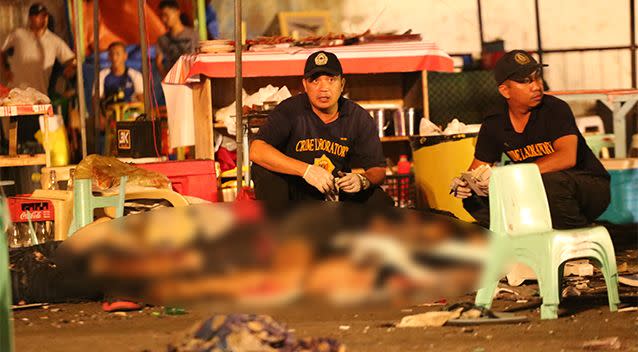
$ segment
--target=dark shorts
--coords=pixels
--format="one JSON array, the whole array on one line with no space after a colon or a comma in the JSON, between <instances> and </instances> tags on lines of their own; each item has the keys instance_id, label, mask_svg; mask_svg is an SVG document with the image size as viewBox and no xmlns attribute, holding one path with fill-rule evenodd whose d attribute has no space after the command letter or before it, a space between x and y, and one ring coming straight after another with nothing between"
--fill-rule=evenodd
<instances>
[{"instance_id":1,"label":"dark shorts","mask_svg":"<svg viewBox=\"0 0 638 352\"><path fill-rule=\"evenodd\" d=\"M604 212L610 203L610 180L604 177L595 176L583 171L569 170L541 174L549 205L553 227L557 229L567 229L588 226ZM464 207L483 227L489 227L489 198L474 195L471 197L463 200Z\"/></svg>"}]
</instances>

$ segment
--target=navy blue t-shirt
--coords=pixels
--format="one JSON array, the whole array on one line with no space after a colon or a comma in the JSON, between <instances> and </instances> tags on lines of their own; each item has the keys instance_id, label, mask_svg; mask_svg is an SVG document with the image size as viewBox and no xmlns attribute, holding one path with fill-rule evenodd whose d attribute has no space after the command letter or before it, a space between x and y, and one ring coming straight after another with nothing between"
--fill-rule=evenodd
<instances>
[{"instance_id":1,"label":"navy blue t-shirt","mask_svg":"<svg viewBox=\"0 0 638 352\"><path fill-rule=\"evenodd\" d=\"M513 163L533 162L539 158L554 153L553 142L561 137L569 135L576 135L578 139L576 165L571 169L583 171L599 176L610 177L606 170L587 145L585 140L576 125L574 116L568 104L562 100L550 95L544 95L540 104L532 110L529 120L522 133L516 132L511 124L508 107L506 103L498 107L488 114L480 129L475 150L475 158L481 161L491 163L501 160L502 153L506 154Z\"/></svg>"},{"instance_id":2,"label":"navy blue t-shirt","mask_svg":"<svg viewBox=\"0 0 638 352\"><path fill-rule=\"evenodd\" d=\"M372 167L382 167L386 165L381 143L373 120L369 113L357 104L341 96L338 103L339 116L335 121L325 124L313 111L307 94L301 94L289 98L279 104L271 114L267 123L261 127L255 138L266 142L288 156L307 163L320 166L331 172L336 176L338 171L350 172L352 168L359 168L368 169ZM300 177L291 177L290 182L299 191L311 193L318 199L322 197L320 192L308 184Z\"/></svg>"}]
</instances>

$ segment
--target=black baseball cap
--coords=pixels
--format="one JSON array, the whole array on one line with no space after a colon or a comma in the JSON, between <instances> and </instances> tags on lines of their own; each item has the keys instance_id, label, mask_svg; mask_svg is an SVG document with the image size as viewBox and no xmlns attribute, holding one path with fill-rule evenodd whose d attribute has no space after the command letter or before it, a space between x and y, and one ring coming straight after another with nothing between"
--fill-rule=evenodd
<instances>
[{"instance_id":1,"label":"black baseball cap","mask_svg":"<svg viewBox=\"0 0 638 352\"><path fill-rule=\"evenodd\" d=\"M494 72L494 76L498 86L507 80L521 81L537 70L548 65L544 64L539 64L530 54L523 50L512 50L500 58L495 65Z\"/></svg>"},{"instance_id":2,"label":"black baseball cap","mask_svg":"<svg viewBox=\"0 0 638 352\"><path fill-rule=\"evenodd\" d=\"M332 76L337 76L342 75L343 71L339 60L336 55L330 52L322 51L317 51L309 56L306 61L304 71L304 77L307 78L314 76L319 73L323 73Z\"/></svg>"},{"instance_id":3,"label":"black baseball cap","mask_svg":"<svg viewBox=\"0 0 638 352\"><path fill-rule=\"evenodd\" d=\"M40 3L35 3L30 6L28 14L30 16L38 15L42 13L47 13L48 15L48 12L47 7Z\"/></svg>"}]
</instances>

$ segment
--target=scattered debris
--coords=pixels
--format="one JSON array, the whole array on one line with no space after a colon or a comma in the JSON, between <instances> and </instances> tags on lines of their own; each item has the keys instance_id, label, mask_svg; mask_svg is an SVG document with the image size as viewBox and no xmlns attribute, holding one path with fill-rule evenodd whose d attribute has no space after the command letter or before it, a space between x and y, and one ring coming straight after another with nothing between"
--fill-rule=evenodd
<instances>
[{"instance_id":1,"label":"scattered debris","mask_svg":"<svg viewBox=\"0 0 638 352\"><path fill-rule=\"evenodd\" d=\"M439 306L443 306L447 304L447 300L444 298L438 300L433 302L425 303L418 305L421 307L426 307Z\"/></svg>"},{"instance_id":2,"label":"scattered debris","mask_svg":"<svg viewBox=\"0 0 638 352\"><path fill-rule=\"evenodd\" d=\"M365 328L364 326L363 333L366 334L367 333L370 328L371 327L367 326Z\"/></svg>"},{"instance_id":3,"label":"scattered debris","mask_svg":"<svg viewBox=\"0 0 638 352\"><path fill-rule=\"evenodd\" d=\"M592 276L594 272L594 266L588 262L590 261L586 259L582 259L580 260L576 260L565 263L564 268L564 276L568 276L572 275L577 276Z\"/></svg>"},{"instance_id":4,"label":"scattered debris","mask_svg":"<svg viewBox=\"0 0 638 352\"><path fill-rule=\"evenodd\" d=\"M627 275L619 276L618 279L619 283L630 286L634 287L638 287L638 274L633 274L631 275Z\"/></svg>"},{"instance_id":5,"label":"scattered debris","mask_svg":"<svg viewBox=\"0 0 638 352\"><path fill-rule=\"evenodd\" d=\"M125 312L113 312L112 314L116 316L122 317L126 317L129 315Z\"/></svg>"},{"instance_id":6,"label":"scattered debris","mask_svg":"<svg viewBox=\"0 0 638 352\"><path fill-rule=\"evenodd\" d=\"M561 297L563 297L563 298L571 296L580 296L581 294L580 290L573 286L567 286L562 290Z\"/></svg>"},{"instance_id":7,"label":"scattered debris","mask_svg":"<svg viewBox=\"0 0 638 352\"><path fill-rule=\"evenodd\" d=\"M453 319L460 317L463 310L463 308L459 308L453 311L439 311L423 313L414 315L410 315L403 317L397 327L401 328L422 327L439 327L444 325L448 320Z\"/></svg>"},{"instance_id":8,"label":"scattered debris","mask_svg":"<svg viewBox=\"0 0 638 352\"><path fill-rule=\"evenodd\" d=\"M241 314L232 314L228 315L215 315L195 325L180 344L168 345L168 352L197 351L216 351L220 350L237 351L261 351L265 352L284 351L298 351L303 350L329 352L346 352L345 346L334 339L326 338L297 338L294 334L290 333L284 325L280 324L267 315Z\"/></svg>"},{"instance_id":9,"label":"scattered debris","mask_svg":"<svg viewBox=\"0 0 638 352\"><path fill-rule=\"evenodd\" d=\"M619 309L618 308L618 312L631 312L638 311L638 307L627 307Z\"/></svg>"},{"instance_id":10,"label":"scattered debris","mask_svg":"<svg viewBox=\"0 0 638 352\"><path fill-rule=\"evenodd\" d=\"M610 338L591 340L587 341L583 343L583 348L589 350L603 350L607 349L618 350L622 347L622 345L618 337L608 337Z\"/></svg>"},{"instance_id":11,"label":"scattered debris","mask_svg":"<svg viewBox=\"0 0 638 352\"><path fill-rule=\"evenodd\" d=\"M617 266L617 272L624 272L628 271L628 266L627 262L623 262L623 263Z\"/></svg>"},{"instance_id":12,"label":"scattered debris","mask_svg":"<svg viewBox=\"0 0 638 352\"><path fill-rule=\"evenodd\" d=\"M339 330L346 331L347 331L351 328L350 327L349 325L340 325L339 328Z\"/></svg>"},{"instance_id":13,"label":"scattered debris","mask_svg":"<svg viewBox=\"0 0 638 352\"><path fill-rule=\"evenodd\" d=\"M413 312L413 309L401 309L401 312L404 313L409 313Z\"/></svg>"}]
</instances>

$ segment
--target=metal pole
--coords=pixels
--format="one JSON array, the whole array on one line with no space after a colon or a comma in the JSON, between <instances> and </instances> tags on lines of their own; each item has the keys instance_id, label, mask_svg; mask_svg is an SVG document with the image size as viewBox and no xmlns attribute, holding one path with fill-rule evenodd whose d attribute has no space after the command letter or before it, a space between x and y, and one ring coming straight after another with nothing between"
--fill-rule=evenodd
<instances>
[{"instance_id":1,"label":"metal pole","mask_svg":"<svg viewBox=\"0 0 638 352\"><path fill-rule=\"evenodd\" d=\"M197 12L196 10L197 16L197 22L199 38L201 40L207 40L207 36L206 17L205 13L206 9L206 5L205 0L197 0Z\"/></svg>"},{"instance_id":2,"label":"metal pole","mask_svg":"<svg viewBox=\"0 0 638 352\"><path fill-rule=\"evenodd\" d=\"M630 48L631 62L630 60L631 66L631 76L632 88L636 89L637 85L637 77L636 54L635 23L635 0L630 0L630 42L631 50Z\"/></svg>"},{"instance_id":3,"label":"metal pole","mask_svg":"<svg viewBox=\"0 0 638 352\"><path fill-rule=\"evenodd\" d=\"M479 33L480 37L481 51L482 51L484 40L483 24L482 13L481 0L477 0L478 17Z\"/></svg>"},{"instance_id":4,"label":"metal pole","mask_svg":"<svg viewBox=\"0 0 638 352\"><path fill-rule=\"evenodd\" d=\"M93 19L94 41L93 46L94 68L93 113L93 124L94 146L93 151L99 151L99 140L98 136L100 116L101 115L100 102L100 88L101 90L99 79L100 66L99 53L99 0L93 0Z\"/></svg>"},{"instance_id":5,"label":"metal pole","mask_svg":"<svg viewBox=\"0 0 638 352\"><path fill-rule=\"evenodd\" d=\"M236 121L236 132L237 154L237 158L236 162L237 166L237 195L241 191L243 179L243 161L244 157L243 148L243 113L242 88L243 84L242 79L242 25L241 0L235 0L235 34L234 38L235 42L235 95L236 107L235 111Z\"/></svg>"},{"instance_id":6,"label":"metal pole","mask_svg":"<svg viewBox=\"0 0 638 352\"><path fill-rule=\"evenodd\" d=\"M139 26L140 42L142 57L142 70L143 82L144 104L144 111L147 116L152 116L149 83L149 73L147 40L145 24L145 15L144 8L145 0L138 0L138 18Z\"/></svg>"},{"instance_id":7,"label":"metal pole","mask_svg":"<svg viewBox=\"0 0 638 352\"><path fill-rule=\"evenodd\" d=\"M82 154L83 158L87 156L86 112L86 104L84 90L84 82L82 69L82 65L84 60L81 36L82 36L81 13L82 0L74 0L75 34L75 49L77 57L77 70L76 79L79 107L81 131Z\"/></svg>"},{"instance_id":8,"label":"metal pole","mask_svg":"<svg viewBox=\"0 0 638 352\"><path fill-rule=\"evenodd\" d=\"M543 53L541 35L540 15L539 12L539 0L535 0L535 15L536 23L537 45L537 52L539 56L539 63L543 65Z\"/></svg>"}]
</instances>

